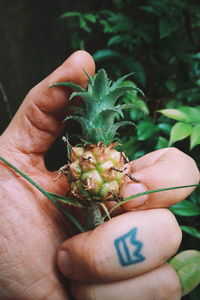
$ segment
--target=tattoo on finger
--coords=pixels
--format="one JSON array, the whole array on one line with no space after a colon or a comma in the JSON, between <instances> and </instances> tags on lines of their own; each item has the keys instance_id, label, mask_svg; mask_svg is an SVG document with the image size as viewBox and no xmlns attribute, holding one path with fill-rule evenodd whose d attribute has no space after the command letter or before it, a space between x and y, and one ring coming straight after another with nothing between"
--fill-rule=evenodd
<instances>
[{"instance_id":1,"label":"tattoo on finger","mask_svg":"<svg viewBox=\"0 0 200 300\"><path fill-rule=\"evenodd\" d=\"M116 239L115 238L114 244L117 254L121 266L128 266L134 264L136 264L142 262L146 259L144 255L142 253L143 243L136 238L137 230L136 226L133 229Z\"/></svg>"}]
</instances>

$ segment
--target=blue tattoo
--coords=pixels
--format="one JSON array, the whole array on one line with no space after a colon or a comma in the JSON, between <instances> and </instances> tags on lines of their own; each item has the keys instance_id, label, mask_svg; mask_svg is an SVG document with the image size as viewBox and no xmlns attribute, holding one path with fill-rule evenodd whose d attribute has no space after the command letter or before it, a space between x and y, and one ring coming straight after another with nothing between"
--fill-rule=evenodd
<instances>
[{"instance_id":1,"label":"blue tattoo","mask_svg":"<svg viewBox=\"0 0 200 300\"><path fill-rule=\"evenodd\" d=\"M122 266L126 266L144 261L145 259L141 252L143 246L142 242L136 239L137 228L132 228L129 232L118 238L114 241L114 244L117 251L118 256L120 263Z\"/></svg>"}]
</instances>

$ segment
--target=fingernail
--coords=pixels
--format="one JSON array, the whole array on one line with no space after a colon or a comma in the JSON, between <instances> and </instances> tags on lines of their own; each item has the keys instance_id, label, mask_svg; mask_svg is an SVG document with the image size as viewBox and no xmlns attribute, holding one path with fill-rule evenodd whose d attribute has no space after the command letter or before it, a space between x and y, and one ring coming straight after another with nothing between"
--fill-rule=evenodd
<instances>
[{"instance_id":1,"label":"fingernail","mask_svg":"<svg viewBox=\"0 0 200 300\"><path fill-rule=\"evenodd\" d=\"M72 263L70 254L66 251L64 250L60 250L58 253L57 263L60 270L66 277L67 275L67 277L72 275Z\"/></svg>"},{"instance_id":2,"label":"fingernail","mask_svg":"<svg viewBox=\"0 0 200 300\"><path fill-rule=\"evenodd\" d=\"M129 183L125 183L121 188L121 189L120 193L123 198L126 198L134 195L140 193L147 191L147 189L145 185L140 183L136 183L128 182ZM127 202L123 205L124 208L129 210L133 208L137 208L144 204L148 201L148 195L144 195L133 199Z\"/></svg>"}]
</instances>

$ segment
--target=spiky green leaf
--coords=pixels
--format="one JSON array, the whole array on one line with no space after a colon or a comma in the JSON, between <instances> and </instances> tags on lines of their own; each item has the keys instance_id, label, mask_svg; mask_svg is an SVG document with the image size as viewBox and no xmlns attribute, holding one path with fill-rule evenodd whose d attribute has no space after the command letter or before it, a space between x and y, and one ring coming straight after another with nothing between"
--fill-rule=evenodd
<instances>
[{"instance_id":1,"label":"spiky green leaf","mask_svg":"<svg viewBox=\"0 0 200 300\"><path fill-rule=\"evenodd\" d=\"M109 82L109 80L106 71L104 69L100 69L96 75L94 81L94 86L93 88L94 96L98 102L100 100L108 94L110 85Z\"/></svg>"},{"instance_id":2,"label":"spiky green leaf","mask_svg":"<svg viewBox=\"0 0 200 300\"><path fill-rule=\"evenodd\" d=\"M85 92L85 89L84 89L80 86L70 82L58 82L60 83L56 83L50 86L50 88L53 87L60 86L64 86L69 87L80 92Z\"/></svg>"},{"instance_id":3,"label":"spiky green leaf","mask_svg":"<svg viewBox=\"0 0 200 300\"><path fill-rule=\"evenodd\" d=\"M104 123L104 127L105 126L107 127L104 129L108 128L113 125L116 114L119 113L123 118L122 110L121 112L120 108L114 108L112 109L106 109L100 112L93 120L94 127L98 128L99 126L100 128L102 127L102 123Z\"/></svg>"},{"instance_id":4,"label":"spiky green leaf","mask_svg":"<svg viewBox=\"0 0 200 300\"><path fill-rule=\"evenodd\" d=\"M134 126L136 125L132 122L128 121L123 121L115 123L113 127L116 129L114 130L118 130L120 127L128 125L130 126Z\"/></svg>"},{"instance_id":5,"label":"spiky green leaf","mask_svg":"<svg viewBox=\"0 0 200 300\"><path fill-rule=\"evenodd\" d=\"M128 92L133 91L141 92L134 84L130 85L122 85L126 79L130 74L125 75L112 84L112 83L109 79L105 70L101 69L92 78L85 69L84 71L89 79L88 87L87 91L76 85L69 83L61 83L54 85L63 85L63 84L72 88L77 91L71 94L70 101L73 97L77 96L82 98L85 105L85 114L84 112L84 108L80 110L75 109L75 116L65 118L65 120L73 119L80 123L82 127L83 131L83 139L93 143L101 142L107 145L115 139L115 135L119 127L129 124L134 124L126 121L114 124L116 115L119 114L123 119L123 114L122 110L131 108L135 105L129 104L116 105L117 100Z\"/></svg>"},{"instance_id":6,"label":"spiky green leaf","mask_svg":"<svg viewBox=\"0 0 200 300\"><path fill-rule=\"evenodd\" d=\"M129 121L120 121L122 122L118 122L109 127L107 131L107 134L110 140L112 140L115 135L117 131L120 127L128 125L135 126L135 124Z\"/></svg>"},{"instance_id":7,"label":"spiky green leaf","mask_svg":"<svg viewBox=\"0 0 200 300\"><path fill-rule=\"evenodd\" d=\"M122 110L132 108L136 107L135 106L135 104L131 103L133 104L130 104L126 103L128 104L123 104L116 107L117 108L118 107Z\"/></svg>"},{"instance_id":8,"label":"spiky green leaf","mask_svg":"<svg viewBox=\"0 0 200 300\"><path fill-rule=\"evenodd\" d=\"M136 88L126 86L124 87L119 87L111 91L105 98L105 103L106 101L111 104L110 105L114 106L116 102L119 98L120 97L126 93L127 92L132 90L136 90Z\"/></svg>"},{"instance_id":9,"label":"spiky green leaf","mask_svg":"<svg viewBox=\"0 0 200 300\"><path fill-rule=\"evenodd\" d=\"M91 125L93 124L89 124L91 123L87 120L88 119L80 116L76 116L72 115L74 116L68 116L63 120L65 121L70 120L74 120L78 122L81 126L83 131L83 135L86 139L87 141L87 136L89 131L90 131L92 126Z\"/></svg>"},{"instance_id":10,"label":"spiky green leaf","mask_svg":"<svg viewBox=\"0 0 200 300\"><path fill-rule=\"evenodd\" d=\"M94 114L98 113L100 105L99 107L99 105L95 100L93 96L93 95L88 94L85 90L84 92L75 92L71 94L70 100L74 97L81 97L85 105L86 109L86 114L88 119L90 119L90 115L92 117L94 117Z\"/></svg>"},{"instance_id":11,"label":"spiky green leaf","mask_svg":"<svg viewBox=\"0 0 200 300\"><path fill-rule=\"evenodd\" d=\"M83 68L83 70L87 76L89 80L89 83L92 87L94 83L94 80L92 76L88 73L86 69Z\"/></svg>"},{"instance_id":12,"label":"spiky green leaf","mask_svg":"<svg viewBox=\"0 0 200 300\"><path fill-rule=\"evenodd\" d=\"M81 107L73 106L69 106L65 109L68 111L72 112L74 116L75 115L79 115L83 117L86 117L85 109L84 108L80 106Z\"/></svg>"},{"instance_id":13,"label":"spiky green leaf","mask_svg":"<svg viewBox=\"0 0 200 300\"><path fill-rule=\"evenodd\" d=\"M132 73L134 72L130 73L120 78L111 85L110 89L111 91L115 89L121 85L125 80L133 74L135 73Z\"/></svg>"}]
</instances>

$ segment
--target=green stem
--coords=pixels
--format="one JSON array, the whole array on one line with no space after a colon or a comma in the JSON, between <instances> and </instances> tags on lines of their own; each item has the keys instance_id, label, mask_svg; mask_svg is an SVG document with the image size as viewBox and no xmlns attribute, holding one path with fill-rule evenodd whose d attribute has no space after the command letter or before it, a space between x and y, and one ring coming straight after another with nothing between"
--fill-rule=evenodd
<instances>
[{"instance_id":1,"label":"green stem","mask_svg":"<svg viewBox=\"0 0 200 300\"><path fill-rule=\"evenodd\" d=\"M86 208L86 221L88 230L94 229L96 227L104 222L103 218L101 213L100 206L97 202L93 201L91 201L90 204L90 206Z\"/></svg>"}]
</instances>

